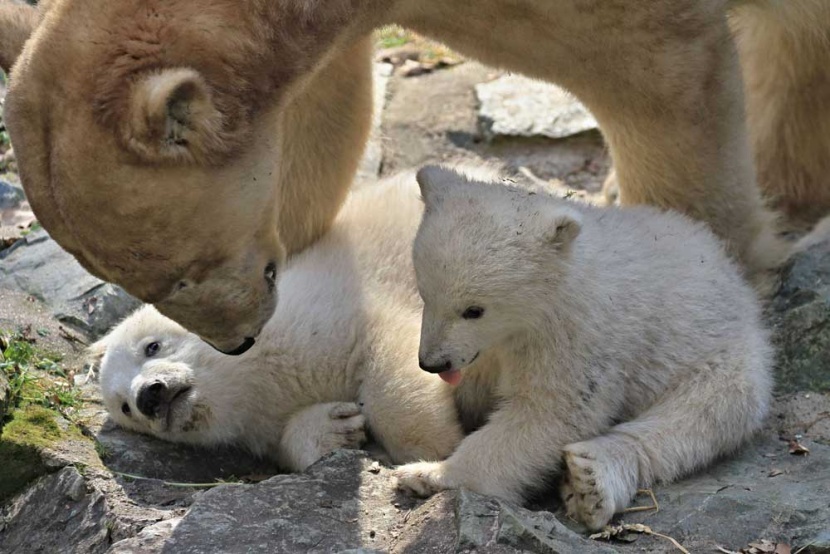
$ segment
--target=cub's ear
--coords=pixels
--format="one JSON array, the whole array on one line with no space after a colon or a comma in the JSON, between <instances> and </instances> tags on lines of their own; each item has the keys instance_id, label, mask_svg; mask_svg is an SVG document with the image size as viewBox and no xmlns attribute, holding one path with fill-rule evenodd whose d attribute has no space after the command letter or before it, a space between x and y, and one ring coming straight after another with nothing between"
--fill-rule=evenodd
<instances>
[{"instance_id":1,"label":"cub's ear","mask_svg":"<svg viewBox=\"0 0 830 554\"><path fill-rule=\"evenodd\" d=\"M36 8L27 4L10 0L0 0L0 69L8 73L20 54L25 43L34 31L39 22L39 14Z\"/></svg>"},{"instance_id":2,"label":"cub's ear","mask_svg":"<svg viewBox=\"0 0 830 554\"><path fill-rule=\"evenodd\" d=\"M444 167L438 166L424 166L416 173L416 179L420 187L422 198L427 206L434 206L440 204L446 196L447 189L457 183L464 180L464 177L454 171Z\"/></svg>"},{"instance_id":3,"label":"cub's ear","mask_svg":"<svg viewBox=\"0 0 830 554\"><path fill-rule=\"evenodd\" d=\"M544 241L559 250L567 250L581 231L582 223L582 217L580 213L574 210L557 206L543 214L543 223L542 236Z\"/></svg>"},{"instance_id":4,"label":"cub's ear","mask_svg":"<svg viewBox=\"0 0 830 554\"><path fill-rule=\"evenodd\" d=\"M109 334L94 343L87 348L84 359L85 363L85 368L96 375L99 373L102 360L107 351Z\"/></svg>"},{"instance_id":5,"label":"cub's ear","mask_svg":"<svg viewBox=\"0 0 830 554\"><path fill-rule=\"evenodd\" d=\"M213 153L222 149L221 132L223 123L221 114L214 104L210 88L198 72L188 68L174 68L144 75L132 84L126 118L121 122L126 145L144 157L160 161L205 161Z\"/></svg>"}]
</instances>

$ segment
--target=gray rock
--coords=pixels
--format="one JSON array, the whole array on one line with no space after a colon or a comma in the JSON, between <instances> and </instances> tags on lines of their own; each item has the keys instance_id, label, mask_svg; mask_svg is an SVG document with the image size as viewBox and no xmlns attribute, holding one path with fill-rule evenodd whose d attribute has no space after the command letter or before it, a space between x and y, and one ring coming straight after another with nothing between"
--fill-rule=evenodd
<instances>
[{"instance_id":1,"label":"gray rock","mask_svg":"<svg viewBox=\"0 0 830 554\"><path fill-rule=\"evenodd\" d=\"M421 503L398 495L389 471L370 472L371 461L363 452L339 451L314 465L306 474L278 476L256 485L239 485L218 487L201 495L161 548L160 552L192 553L221 552L328 552L361 551L437 553L471 550L494 552L614 552L606 547L587 540L562 525L548 512L533 513L500 501L465 492L448 491Z\"/></svg>"},{"instance_id":2,"label":"gray rock","mask_svg":"<svg viewBox=\"0 0 830 554\"><path fill-rule=\"evenodd\" d=\"M169 538L180 522L182 518L178 517L161 521L155 524L146 527L139 533L133 537L119 541L112 545L106 554L144 554L154 552L161 552L164 544Z\"/></svg>"},{"instance_id":3,"label":"gray rock","mask_svg":"<svg viewBox=\"0 0 830 554\"><path fill-rule=\"evenodd\" d=\"M778 350L777 379L778 388L783 392L802 390L830 390L830 240L816 244L794 256L782 274L782 284L768 311L768 316L773 332L773 340Z\"/></svg>"},{"instance_id":4,"label":"gray rock","mask_svg":"<svg viewBox=\"0 0 830 554\"><path fill-rule=\"evenodd\" d=\"M807 554L830 554L830 524L828 527L812 539L807 541L807 545L804 551Z\"/></svg>"},{"instance_id":5,"label":"gray rock","mask_svg":"<svg viewBox=\"0 0 830 554\"><path fill-rule=\"evenodd\" d=\"M597 128L597 122L588 110L572 96L557 86L518 75L506 75L490 82L477 85L475 89L480 105L478 113L480 125L485 136L491 138L497 136L542 136L552 138L563 138Z\"/></svg>"},{"instance_id":6,"label":"gray rock","mask_svg":"<svg viewBox=\"0 0 830 554\"><path fill-rule=\"evenodd\" d=\"M492 498L462 490L455 494L457 498L456 516L458 520L458 550L479 551L483 548L492 548L498 545L507 546L516 551L546 554L567 554L573 552L590 553L614 553L613 549L600 543L592 542L579 535L558 521L552 513L544 511L532 511Z\"/></svg>"},{"instance_id":7,"label":"gray rock","mask_svg":"<svg viewBox=\"0 0 830 554\"><path fill-rule=\"evenodd\" d=\"M41 300L49 306L59 320L78 329L93 338L101 336L112 326L142 304L115 285L108 284L91 275L68 253L52 240L44 230L40 230L15 243L11 248L0 253L0 288L20 290Z\"/></svg>"},{"instance_id":8,"label":"gray rock","mask_svg":"<svg viewBox=\"0 0 830 554\"><path fill-rule=\"evenodd\" d=\"M830 518L830 446L805 441L811 452L807 457L788 454L787 445L768 431L766 437L747 447L736 457L719 463L702 473L667 486L656 486L655 491L659 506L659 513L645 512L626 514L625 522L647 524L655 531L674 537L692 552L712 552L718 545L737 551L751 542L763 539L776 540L792 545L794 551L827 531ZM667 552L672 551L671 545L656 538L644 538L637 542L638 547L646 542L665 547ZM648 505L651 501L646 500L640 504Z\"/></svg>"},{"instance_id":9,"label":"gray rock","mask_svg":"<svg viewBox=\"0 0 830 554\"><path fill-rule=\"evenodd\" d=\"M10 182L0 178L0 210L12 209L20 207L26 200L24 191L21 185Z\"/></svg>"},{"instance_id":10,"label":"gray rock","mask_svg":"<svg viewBox=\"0 0 830 554\"><path fill-rule=\"evenodd\" d=\"M108 468L116 471L149 479L193 483L214 483L218 480L231 480L252 475L273 475L280 472L274 463L258 459L251 455L230 447L210 449L194 447L186 444L174 444L151 437L123 430L108 421L96 434L99 449L104 455L104 462ZM159 498L163 503L171 498Z\"/></svg>"},{"instance_id":11,"label":"gray rock","mask_svg":"<svg viewBox=\"0 0 830 554\"><path fill-rule=\"evenodd\" d=\"M109 516L104 496L96 490L88 491L83 476L73 467L68 467L44 477L16 499L2 512L3 517L0 521L0 552L28 553L32 552L67 553L81 552L94 554L105 551L109 545Z\"/></svg>"},{"instance_id":12,"label":"gray rock","mask_svg":"<svg viewBox=\"0 0 830 554\"><path fill-rule=\"evenodd\" d=\"M373 90L374 94L373 107L373 119L369 139L355 177L355 183L359 186L376 182L381 169L383 158L383 138L381 128L383 113L387 98L387 86L394 67L388 63L375 63L373 74Z\"/></svg>"}]
</instances>

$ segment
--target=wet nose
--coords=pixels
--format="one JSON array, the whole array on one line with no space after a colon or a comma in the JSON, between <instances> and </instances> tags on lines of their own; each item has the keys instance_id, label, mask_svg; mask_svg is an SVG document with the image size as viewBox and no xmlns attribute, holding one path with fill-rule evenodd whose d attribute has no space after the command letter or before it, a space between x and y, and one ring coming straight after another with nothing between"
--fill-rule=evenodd
<instances>
[{"instance_id":1,"label":"wet nose","mask_svg":"<svg viewBox=\"0 0 830 554\"><path fill-rule=\"evenodd\" d=\"M138 393L136 401L136 406L140 413L149 418L154 418L158 417L167 395L167 386L163 383L157 381L143 386Z\"/></svg>"},{"instance_id":2,"label":"wet nose","mask_svg":"<svg viewBox=\"0 0 830 554\"><path fill-rule=\"evenodd\" d=\"M428 372L433 373L441 373L452 369L452 362L450 361L443 362L436 365L427 365L423 360L419 358L419 364L420 368Z\"/></svg>"}]
</instances>

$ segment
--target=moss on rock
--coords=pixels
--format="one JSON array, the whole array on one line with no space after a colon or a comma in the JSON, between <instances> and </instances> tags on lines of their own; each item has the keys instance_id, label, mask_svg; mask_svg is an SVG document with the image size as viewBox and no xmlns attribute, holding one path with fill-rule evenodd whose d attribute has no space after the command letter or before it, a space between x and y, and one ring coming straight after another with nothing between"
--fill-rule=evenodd
<instances>
[{"instance_id":1,"label":"moss on rock","mask_svg":"<svg viewBox=\"0 0 830 554\"><path fill-rule=\"evenodd\" d=\"M60 426L60 416L53 411L41 406L29 404L14 410L5 426L0 442L0 504L24 488L26 484L43 475L60 468L47 466L41 452L67 440L81 438L81 434L74 425Z\"/></svg>"}]
</instances>

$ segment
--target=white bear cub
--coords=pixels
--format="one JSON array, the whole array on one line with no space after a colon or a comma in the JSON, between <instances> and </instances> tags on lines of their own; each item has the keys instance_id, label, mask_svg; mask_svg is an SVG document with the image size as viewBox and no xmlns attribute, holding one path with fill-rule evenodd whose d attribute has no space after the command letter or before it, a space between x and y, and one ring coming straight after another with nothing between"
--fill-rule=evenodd
<instances>
[{"instance_id":1,"label":"white bear cub","mask_svg":"<svg viewBox=\"0 0 830 554\"><path fill-rule=\"evenodd\" d=\"M592 529L600 528L629 505L638 489L679 478L738 448L763 422L771 398L771 348L761 323L759 302L713 234L704 226L676 213L663 213L647 207L597 208L495 184L473 181L443 168L427 167L417 174L427 208L415 241L414 260L418 287L424 303L420 352L420 367L456 385L460 406L476 406L471 397L492 395L491 412L482 427L464 439L447 461L409 464L396 470L400 488L424 496L446 488L464 487L518 502L556 472L564 458L561 493L568 513ZM497 364L467 367L480 356L495 356ZM481 419L481 414L462 414L465 419Z\"/></svg>"},{"instance_id":2,"label":"white bear cub","mask_svg":"<svg viewBox=\"0 0 830 554\"><path fill-rule=\"evenodd\" d=\"M410 249L423 209L413 175L353 192L328 235L290 261L279 278L279 306L252 349L237 357L223 355L148 305L132 315L93 347L102 357L99 375L104 401L111 416L121 426L173 441L204 445L238 444L259 455L275 459L287 469L300 471L327 453L340 447L357 447L364 439L366 425L394 463L447 457L463 437L450 386L419 370L417 361L421 303L416 290Z\"/></svg>"}]
</instances>

